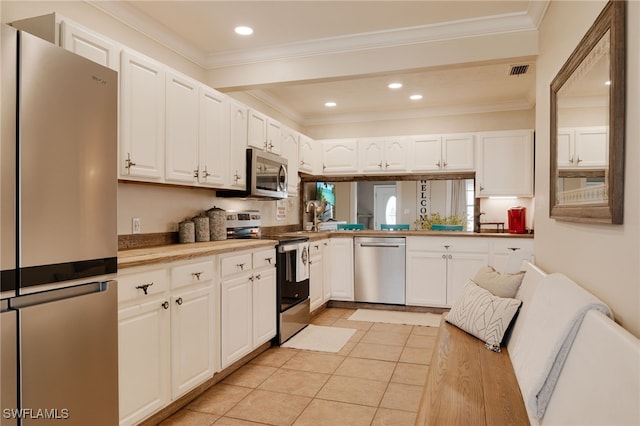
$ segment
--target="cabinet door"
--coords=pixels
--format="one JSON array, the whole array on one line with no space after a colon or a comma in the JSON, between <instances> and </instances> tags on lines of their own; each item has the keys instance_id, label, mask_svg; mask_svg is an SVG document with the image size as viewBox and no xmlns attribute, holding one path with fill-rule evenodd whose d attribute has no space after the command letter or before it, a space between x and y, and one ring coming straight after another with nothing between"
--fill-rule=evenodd
<instances>
[{"instance_id":1,"label":"cabinet door","mask_svg":"<svg viewBox=\"0 0 640 426\"><path fill-rule=\"evenodd\" d=\"M253 276L253 349L273 338L276 334L277 311L276 302L276 273L275 268L272 268L255 272Z\"/></svg>"},{"instance_id":2,"label":"cabinet door","mask_svg":"<svg viewBox=\"0 0 640 426\"><path fill-rule=\"evenodd\" d=\"M72 23L63 20L60 25L60 36L61 46L65 49L73 52L104 66L119 71L119 64L118 47L116 43L112 41L90 32Z\"/></svg>"},{"instance_id":3,"label":"cabinet door","mask_svg":"<svg viewBox=\"0 0 640 426\"><path fill-rule=\"evenodd\" d=\"M253 109L249 109L248 112L247 143L249 147L257 148L265 151L268 149L267 134L267 123L268 119L267 116Z\"/></svg>"},{"instance_id":4,"label":"cabinet door","mask_svg":"<svg viewBox=\"0 0 640 426\"><path fill-rule=\"evenodd\" d=\"M299 182L300 181L298 172L299 162L298 158L299 156L298 148L299 144L299 135L290 129L286 128L283 129L282 146L282 154L287 159L288 163L287 169L288 173L288 196L298 196Z\"/></svg>"},{"instance_id":5,"label":"cabinet door","mask_svg":"<svg viewBox=\"0 0 640 426\"><path fill-rule=\"evenodd\" d=\"M267 131L266 146L268 151L278 155L282 155L282 125L278 122L274 120L269 119L267 123Z\"/></svg>"},{"instance_id":6,"label":"cabinet door","mask_svg":"<svg viewBox=\"0 0 640 426\"><path fill-rule=\"evenodd\" d=\"M230 157L229 177L226 186L232 189L246 189L246 162L248 110L245 106L231 99L230 103L230 130L229 141Z\"/></svg>"},{"instance_id":7,"label":"cabinet door","mask_svg":"<svg viewBox=\"0 0 640 426\"><path fill-rule=\"evenodd\" d=\"M119 310L118 318L119 408L120 425L128 425L135 424L166 405L171 400L170 378L170 313L168 303L166 310L162 305L169 300L157 297L148 302Z\"/></svg>"},{"instance_id":8,"label":"cabinet door","mask_svg":"<svg viewBox=\"0 0 640 426\"><path fill-rule=\"evenodd\" d=\"M484 133L479 135L478 148L478 171L476 177L476 196L480 197L491 196L521 196L528 197L533 196L533 135L531 131L504 131L506 132Z\"/></svg>"},{"instance_id":9,"label":"cabinet door","mask_svg":"<svg viewBox=\"0 0 640 426\"><path fill-rule=\"evenodd\" d=\"M323 282L324 278L323 271L324 266L323 257L323 243L320 241L310 242L309 252L310 251L309 289L310 305L311 312L321 306L324 301L323 298Z\"/></svg>"},{"instance_id":10,"label":"cabinet door","mask_svg":"<svg viewBox=\"0 0 640 426\"><path fill-rule=\"evenodd\" d=\"M362 140L358 140L358 146L359 168L361 172L385 172L385 167L384 161L385 153L385 144L383 140L375 139L366 139Z\"/></svg>"},{"instance_id":11,"label":"cabinet door","mask_svg":"<svg viewBox=\"0 0 640 426\"><path fill-rule=\"evenodd\" d=\"M325 277L325 283L327 279L331 286L331 297L333 300L354 301L354 270L353 247L353 238L331 238L329 243L330 247L329 254L329 259L330 265L329 269L330 273L328 277Z\"/></svg>"},{"instance_id":12,"label":"cabinet door","mask_svg":"<svg viewBox=\"0 0 640 426\"><path fill-rule=\"evenodd\" d=\"M222 187L228 175L230 142L229 137L229 123L227 99L224 95L212 89L201 87L200 92L200 131L198 155L199 165L198 182L202 185L207 186Z\"/></svg>"},{"instance_id":13,"label":"cabinet door","mask_svg":"<svg viewBox=\"0 0 640 426\"><path fill-rule=\"evenodd\" d=\"M214 375L214 327L218 326L215 316L213 285L194 290L179 292L173 295L171 299L171 313L172 397L175 399Z\"/></svg>"},{"instance_id":14,"label":"cabinet door","mask_svg":"<svg viewBox=\"0 0 640 426\"><path fill-rule=\"evenodd\" d=\"M461 135L443 135L442 138L443 149L442 156L442 169L446 171L461 170L474 170L474 135L463 134Z\"/></svg>"},{"instance_id":15,"label":"cabinet door","mask_svg":"<svg viewBox=\"0 0 640 426\"><path fill-rule=\"evenodd\" d=\"M568 168L572 167L575 159L575 150L574 146L575 142L575 131L572 129L558 129L557 146L558 151L557 154L557 162L559 168Z\"/></svg>"},{"instance_id":16,"label":"cabinet door","mask_svg":"<svg viewBox=\"0 0 640 426\"><path fill-rule=\"evenodd\" d=\"M199 96L199 83L193 80L170 71L166 71L166 114L165 118L166 128L165 134L166 142L166 170L165 179L168 181L193 184L197 182L198 170Z\"/></svg>"},{"instance_id":17,"label":"cabinet door","mask_svg":"<svg viewBox=\"0 0 640 426\"><path fill-rule=\"evenodd\" d=\"M314 175L321 173L322 159L320 143L315 141L304 135L300 135L299 146L299 171Z\"/></svg>"},{"instance_id":18,"label":"cabinet door","mask_svg":"<svg viewBox=\"0 0 640 426\"><path fill-rule=\"evenodd\" d=\"M442 138L439 136L422 136L414 138L411 142L412 152L411 167L412 171L436 171L441 169L441 154Z\"/></svg>"},{"instance_id":19,"label":"cabinet door","mask_svg":"<svg viewBox=\"0 0 640 426\"><path fill-rule=\"evenodd\" d=\"M330 257L331 249L328 238L320 241L322 244L322 261L323 265L322 272L323 277L322 281L323 293L323 303L331 299L331 286L329 281L331 274L331 266Z\"/></svg>"},{"instance_id":20,"label":"cabinet door","mask_svg":"<svg viewBox=\"0 0 640 426\"><path fill-rule=\"evenodd\" d=\"M511 238L505 239L498 238L492 239L491 264L498 271L503 272L508 259L511 253L517 252L523 256L527 254L532 255L533 253L533 239L519 238Z\"/></svg>"},{"instance_id":21,"label":"cabinet door","mask_svg":"<svg viewBox=\"0 0 640 426\"><path fill-rule=\"evenodd\" d=\"M326 140L322 142L323 150L323 173L328 174L351 173L357 172L358 168L358 157L357 140Z\"/></svg>"},{"instance_id":22,"label":"cabinet door","mask_svg":"<svg viewBox=\"0 0 640 426\"><path fill-rule=\"evenodd\" d=\"M469 279L473 277L480 268L489 264L488 257L488 253L447 253L447 305L451 306L456 300L462 292L463 287Z\"/></svg>"},{"instance_id":23,"label":"cabinet door","mask_svg":"<svg viewBox=\"0 0 640 426\"><path fill-rule=\"evenodd\" d=\"M608 132L606 127L589 127L587 128L577 128L575 131L575 161L574 165L583 168L600 168L608 166L609 139Z\"/></svg>"},{"instance_id":24,"label":"cabinet door","mask_svg":"<svg viewBox=\"0 0 640 426\"><path fill-rule=\"evenodd\" d=\"M385 171L390 172L407 172L408 142L404 140L390 140L385 142L384 149Z\"/></svg>"},{"instance_id":25,"label":"cabinet door","mask_svg":"<svg viewBox=\"0 0 640 426\"><path fill-rule=\"evenodd\" d=\"M142 178L146 180L162 181L164 174L164 137L165 79L162 65L133 53L123 50L121 57L120 88L121 86L120 107L120 129L121 133L119 158L120 164L119 168L121 178Z\"/></svg>"},{"instance_id":26,"label":"cabinet door","mask_svg":"<svg viewBox=\"0 0 640 426\"><path fill-rule=\"evenodd\" d=\"M406 304L417 306L447 306L447 263L443 253L439 252L407 252L406 277Z\"/></svg>"},{"instance_id":27,"label":"cabinet door","mask_svg":"<svg viewBox=\"0 0 640 426\"><path fill-rule=\"evenodd\" d=\"M227 367L248 353L252 350L252 324L253 312L251 272L226 281L221 282L221 359L222 369Z\"/></svg>"}]
</instances>

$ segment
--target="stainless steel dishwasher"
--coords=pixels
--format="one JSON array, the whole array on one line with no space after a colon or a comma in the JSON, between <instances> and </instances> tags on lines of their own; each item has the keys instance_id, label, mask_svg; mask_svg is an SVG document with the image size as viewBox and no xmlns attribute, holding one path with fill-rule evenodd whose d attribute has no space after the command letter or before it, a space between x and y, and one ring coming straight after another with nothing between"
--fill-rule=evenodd
<instances>
[{"instance_id":1,"label":"stainless steel dishwasher","mask_svg":"<svg viewBox=\"0 0 640 426\"><path fill-rule=\"evenodd\" d=\"M405 238L399 237L355 237L355 251L354 255L355 269L355 302L361 302L396 304L405 304Z\"/></svg>"}]
</instances>

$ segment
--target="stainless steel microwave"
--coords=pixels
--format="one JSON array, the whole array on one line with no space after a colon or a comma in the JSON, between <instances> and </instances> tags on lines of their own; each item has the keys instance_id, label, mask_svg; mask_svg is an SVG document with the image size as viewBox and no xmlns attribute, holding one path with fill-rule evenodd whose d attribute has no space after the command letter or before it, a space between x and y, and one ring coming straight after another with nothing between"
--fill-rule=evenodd
<instances>
[{"instance_id":1,"label":"stainless steel microwave","mask_svg":"<svg viewBox=\"0 0 640 426\"><path fill-rule=\"evenodd\" d=\"M215 192L217 196L222 197L261 198L280 199L287 198L288 184L288 176L287 169L288 163L287 159L278 155L255 149L249 148L246 152L246 178L247 185L246 190L242 191L234 190L223 190Z\"/></svg>"}]
</instances>

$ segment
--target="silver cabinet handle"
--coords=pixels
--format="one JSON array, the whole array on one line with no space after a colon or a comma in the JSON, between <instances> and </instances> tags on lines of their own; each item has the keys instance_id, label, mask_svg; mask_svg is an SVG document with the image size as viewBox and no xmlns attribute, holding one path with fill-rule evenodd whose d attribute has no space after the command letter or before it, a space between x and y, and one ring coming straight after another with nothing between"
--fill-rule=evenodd
<instances>
[{"instance_id":1,"label":"silver cabinet handle","mask_svg":"<svg viewBox=\"0 0 640 426\"><path fill-rule=\"evenodd\" d=\"M180 296L177 300L176 298L176 302L179 306L183 304L183 300Z\"/></svg>"},{"instance_id":2,"label":"silver cabinet handle","mask_svg":"<svg viewBox=\"0 0 640 426\"><path fill-rule=\"evenodd\" d=\"M130 153L127 153L127 157L125 160L125 169L127 169L127 174L131 173L130 172L130 169L131 167L136 165L136 163L132 161L130 157Z\"/></svg>"},{"instance_id":3,"label":"silver cabinet handle","mask_svg":"<svg viewBox=\"0 0 640 426\"><path fill-rule=\"evenodd\" d=\"M165 309L165 310L169 309L169 303L168 301L164 301L161 305L161 307Z\"/></svg>"},{"instance_id":4,"label":"silver cabinet handle","mask_svg":"<svg viewBox=\"0 0 640 426\"><path fill-rule=\"evenodd\" d=\"M143 290L144 294L147 295L148 293L148 288L154 284L152 281L151 283L145 284L140 285L136 286L136 289L140 289Z\"/></svg>"}]
</instances>

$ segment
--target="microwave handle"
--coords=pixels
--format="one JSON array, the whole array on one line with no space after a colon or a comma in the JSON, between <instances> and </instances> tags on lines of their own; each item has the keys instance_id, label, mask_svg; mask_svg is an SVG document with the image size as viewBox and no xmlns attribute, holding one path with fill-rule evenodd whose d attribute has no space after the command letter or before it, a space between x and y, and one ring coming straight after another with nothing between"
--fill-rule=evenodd
<instances>
[{"instance_id":1,"label":"microwave handle","mask_svg":"<svg viewBox=\"0 0 640 426\"><path fill-rule=\"evenodd\" d=\"M278 174L278 184L280 187L279 189L282 191L286 191L288 187L288 179L287 170L285 166L286 165L280 165L279 171ZM283 181L280 180L281 176L285 176Z\"/></svg>"}]
</instances>

